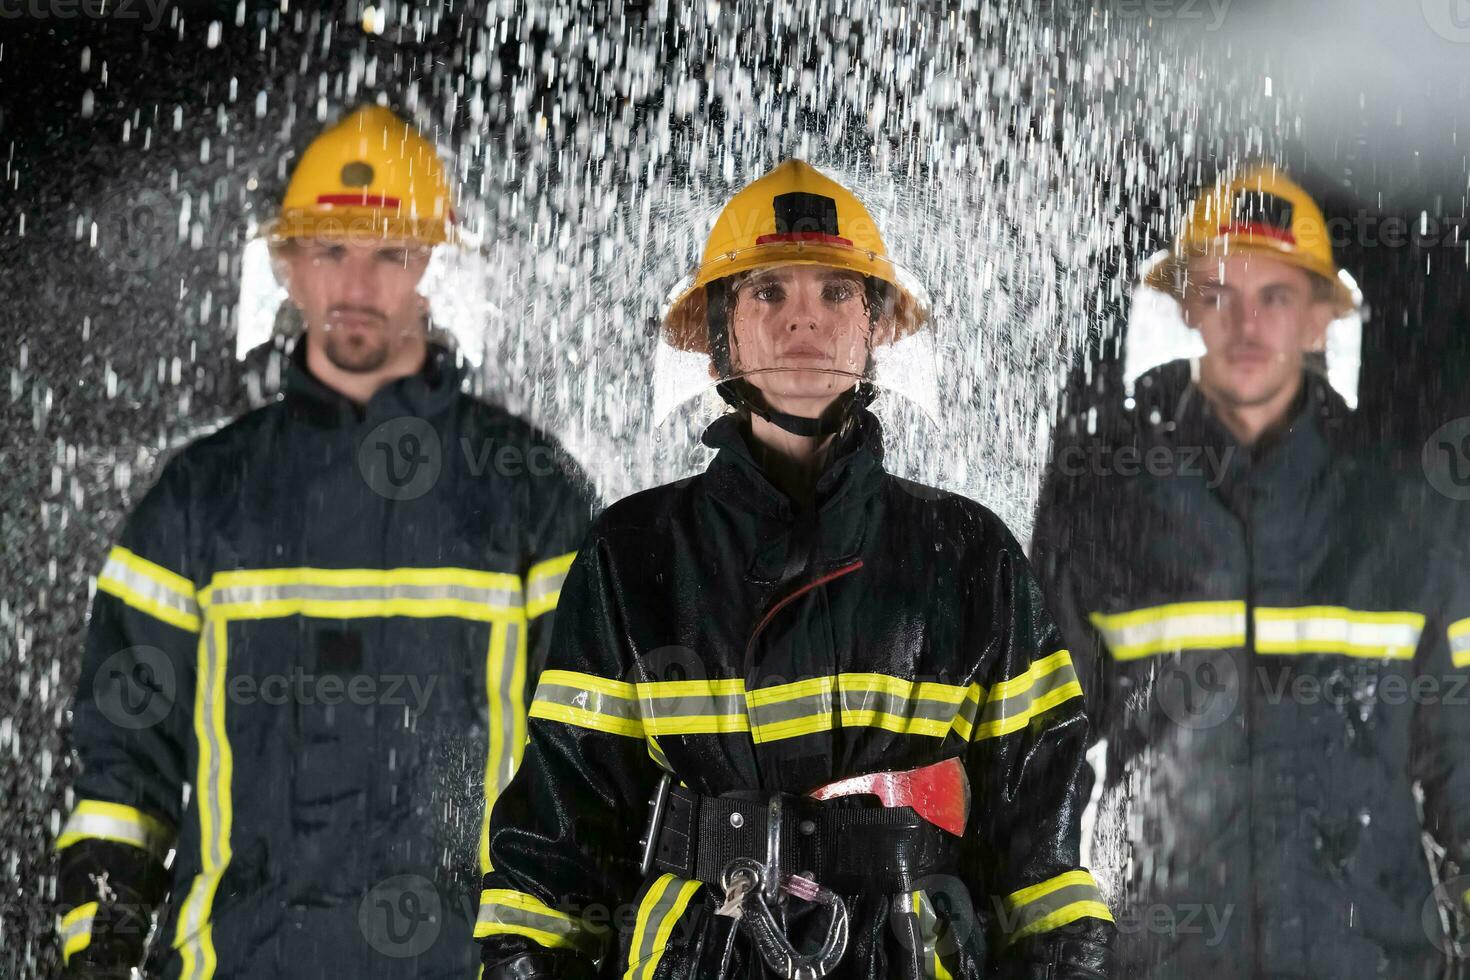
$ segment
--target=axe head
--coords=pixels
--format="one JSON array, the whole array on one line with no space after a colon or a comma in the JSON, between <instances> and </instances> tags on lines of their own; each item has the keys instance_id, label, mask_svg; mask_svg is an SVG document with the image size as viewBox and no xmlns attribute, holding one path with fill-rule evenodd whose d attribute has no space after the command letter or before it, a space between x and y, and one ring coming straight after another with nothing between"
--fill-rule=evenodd
<instances>
[{"instance_id":1,"label":"axe head","mask_svg":"<svg viewBox=\"0 0 1470 980\"><path fill-rule=\"evenodd\" d=\"M956 836L963 836L970 808L970 788L966 771L959 758L952 758L916 769L897 772L881 772L845 778L820 787L807 794L813 799L824 800L857 795L875 795L887 807L909 806L924 820Z\"/></svg>"}]
</instances>

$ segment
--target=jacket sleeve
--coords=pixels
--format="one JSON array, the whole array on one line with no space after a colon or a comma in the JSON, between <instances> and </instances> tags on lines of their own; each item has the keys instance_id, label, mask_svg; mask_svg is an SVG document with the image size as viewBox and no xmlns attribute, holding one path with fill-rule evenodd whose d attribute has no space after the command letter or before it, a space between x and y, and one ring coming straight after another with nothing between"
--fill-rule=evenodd
<instances>
[{"instance_id":1,"label":"jacket sleeve","mask_svg":"<svg viewBox=\"0 0 1470 980\"><path fill-rule=\"evenodd\" d=\"M117 544L110 550L97 580L72 716L72 745L80 770L74 786L75 802L55 844L59 852L58 900L63 957L69 969L106 973L139 963L152 912L166 889L165 859L174 840L181 813L200 621L191 559L183 466L175 459L130 516Z\"/></svg>"},{"instance_id":2,"label":"jacket sleeve","mask_svg":"<svg viewBox=\"0 0 1470 980\"><path fill-rule=\"evenodd\" d=\"M514 779L493 808L489 838L491 871L485 876L475 934L482 944L486 978L590 976L598 964L610 963L615 909L632 900L640 884L638 838L658 773L648 754L616 611L607 583L602 549L595 532L573 562L562 587L557 626L531 708L525 756Z\"/></svg>"},{"instance_id":3,"label":"jacket sleeve","mask_svg":"<svg viewBox=\"0 0 1470 980\"><path fill-rule=\"evenodd\" d=\"M1075 668L1018 544L1007 533L990 570L988 603L999 626L990 641L998 652L972 728L969 766L978 816L965 861L985 892L1000 975L1018 978L1092 980L1109 977L1114 921L1091 874L1080 865L1080 817L1087 798L1089 725Z\"/></svg>"},{"instance_id":4,"label":"jacket sleeve","mask_svg":"<svg viewBox=\"0 0 1470 980\"><path fill-rule=\"evenodd\" d=\"M1447 567L1442 580L1449 586L1445 595L1436 603L1439 611L1427 617L1419 650L1415 690L1422 693L1415 695L1413 774L1423 791L1425 828L1436 840L1461 875L1470 874L1470 585L1463 570L1470 566L1470 558L1461 555ZM1470 892L1462 884L1460 899L1462 914L1470 914Z\"/></svg>"}]
</instances>

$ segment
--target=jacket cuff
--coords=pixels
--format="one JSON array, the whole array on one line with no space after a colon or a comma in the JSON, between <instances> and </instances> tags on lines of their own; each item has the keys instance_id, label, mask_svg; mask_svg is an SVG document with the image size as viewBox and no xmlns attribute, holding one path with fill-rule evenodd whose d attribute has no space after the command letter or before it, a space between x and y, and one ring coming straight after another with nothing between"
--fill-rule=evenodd
<instances>
[{"instance_id":1,"label":"jacket cuff","mask_svg":"<svg viewBox=\"0 0 1470 980\"><path fill-rule=\"evenodd\" d=\"M58 930L64 964L72 973L82 969L89 976L125 971L141 962L153 912L167 889L167 871L149 852L130 845L98 839L89 839L70 844L61 852L58 879Z\"/></svg>"}]
</instances>

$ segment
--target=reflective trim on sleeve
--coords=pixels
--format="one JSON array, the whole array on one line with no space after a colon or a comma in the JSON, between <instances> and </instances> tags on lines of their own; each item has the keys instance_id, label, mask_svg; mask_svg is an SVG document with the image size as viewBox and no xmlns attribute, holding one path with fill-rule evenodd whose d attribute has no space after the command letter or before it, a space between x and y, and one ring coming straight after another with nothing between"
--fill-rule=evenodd
<instances>
[{"instance_id":1,"label":"reflective trim on sleeve","mask_svg":"<svg viewBox=\"0 0 1470 980\"><path fill-rule=\"evenodd\" d=\"M1447 630L1449 647L1454 667L1459 668L1470 667L1470 617L1452 623Z\"/></svg>"},{"instance_id":2,"label":"reflective trim on sleeve","mask_svg":"<svg viewBox=\"0 0 1470 980\"><path fill-rule=\"evenodd\" d=\"M636 687L632 684L566 670L547 670L542 673L529 713L530 717L560 722L587 729L642 739L646 732L638 711Z\"/></svg>"},{"instance_id":3,"label":"reflective trim on sleeve","mask_svg":"<svg viewBox=\"0 0 1470 980\"><path fill-rule=\"evenodd\" d=\"M672 930L701 886L699 881L679 879L670 874L663 874L652 883L639 906L629 952L629 963L623 980L652 980L669 942Z\"/></svg>"},{"instance_id":4,"label":"reflective trim on sleeve","mask_svg":"<svg viewBox=\"0 0 1470 980\"><path fill-rule=\"evenodd\" d=\"M1227 601L1181 602L1115 613L1092 612L1088 618L1104 637L1112 657L1117 660L1133 660L1155 655L1191 650L1217 649L1243 646L1246 638L1246 603L1242 600Z\"/></svg>"},{"instance_id":5,"label":"reflective trim on sleeve","mask_svg":"<svg viewBox=\"0 0 1470 980\"><path fill-rule=\"evenodd\" d=\"M576 555L575 551L534 564L527 573L525 600L527 618L533 618L556 608L562 586L568 571Z\"/></svg>"},{"instance_id":6,"label":"reflective trim on sleeve","mask_svg":"<svg viewBox=\"0 0 1470 980\"><path fill-rule=\"evenodd\" d=\"M181 575L141 557L121 546L113 546L97 579L98 589L116 597L127 605L175 627L197 633L200 628L200 611L193 582Z\"/></svg>"},{"instance_id":7,"label":"reflective trim on sleeve","mask_svg":"<svg viewBox=\"0 0 1470 980\"><path fill-rule=\"evenodd\" d=\"M161 862L165 860L175 836L173 829L139 809L121 804L83 798L76 805L57 840L56 847L58 851L84 840L93 839L126 844L145 850Z\"/></svg>"},{"instance_id":8,"label":"reflective trim on sleeve","mask_svg":"<svg viewBox=\"0 0 1470 980\"><path fill-rule=\"evenodd\" d=\"M1009 944L1027 936L1050 931L1085 917L1092 917L1110 922L1114 921L1091 874L1083 868L1064 873L1045 881L1014 892L1004 899L1005 917L1003 923Z\"/></svg>"},{"instance_id":9,"label":"reflective trim on sleeve","mask_svg":"<svg viewBox=\"0 0 1470 980\"><path fill-rule=\"evenodd\" d=\"M552 908L531 894L505 889L488 889L481 892L474 935L477 940L499 935L515 935L530 939L542 947L571 949L591 960L599 956L602 945L602 935L583 920Z\"/></svg>"},{"instance_id":10,"label":"reflective trim on sleeve","mask_svg":"<svg viewBox=\"0 0 1470 980\"><path fill-rule=\"evenodd\" d=\"M1354 610L1339 606L1305 606L1292 608L1255 608L1255 649L1258 654L1333 654L1372 659L1413 659L1426 618L1420 613L1400 611L1370 612Z\"/></svg>"},{"instance_id":11,"label":"reflective trim on sleeve","mask_svg":"<svg viewBox=\"0 0 1470 980\"><path fill-rule=\"evenodd\" d=\"M58 928L58 935L62 945L63 965L68 964L71 957L90 946L95 917L99 909L99 903L95 901L77 906L61 917Z\"/></svg>"},{"instance_id":12,"label":"reflective trim on sleeve","mask_svg":"<svg viewBox=\"0 0 1470 980\"><path fill-rule=\"evenodd\" d=\"M520 578L512 574L451 567L429 568L407 567L387 569L346 569L290 568L243 570L217 573L199 600L217 614L232 619L258 619L300 615L324 618L355 618L400 616L424 618L449 617L489 622L523 610Z\"/></svg>"},{"instance_id":13,"label":"reflective trim on sleeve","mask_svg":"<svg viewBox=\"0 0 1470 980\"><path fill-rule=\"evenodd\" d=\"M976 740L1002 736L1026 727L1033 719L1059 704L1082 695L1082 690L1068 651L1060 650L1031 664L1026 671L1016 677L996 684L989 693L980 721L972 736Z\"/></svg>"}]
</instances>

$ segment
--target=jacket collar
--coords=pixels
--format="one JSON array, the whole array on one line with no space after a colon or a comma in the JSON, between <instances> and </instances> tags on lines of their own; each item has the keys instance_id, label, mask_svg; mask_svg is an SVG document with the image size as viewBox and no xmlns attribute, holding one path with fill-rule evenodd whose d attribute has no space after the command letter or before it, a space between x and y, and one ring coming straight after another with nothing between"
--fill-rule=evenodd
<instances>
[{"instance_id":1,"label":"jacket collar","mask_svg":"<svg viewBox=\"0 0 1470 980\"><path fill-rule=\"evenodd\" d=\"M702 443L718 451L707 471L715 494L742 506L751 506L767 515L790 521L796 512L791 500L770 481L752 450L748 421L737 413L727 413L709 425L702 436ZM876 489L882 473L882 425L871 412L861 409L854 414L851 424L836 435L831 460L816 484L817 510L826 510L840 500L868 495Z\"/></svg>"},{"instance_id":2,"label":"jacket collar","mask_svg":"<svg viewBox=\"0 0 1470 980\"><path fill-rule=\"evenodd\" d=\"M364 406L358 407L351 399L327 385L313 375L306 364L306 340L303 334L290 353L284 381L284 395L289 411L321 428L350 427L362 422L406 416L431 417L441 413L453 404L459 393L464 374L453 351L432 342L428 344L424 363L418 373L393 380L379 389Z\"/></svg>"}]
</instances>

